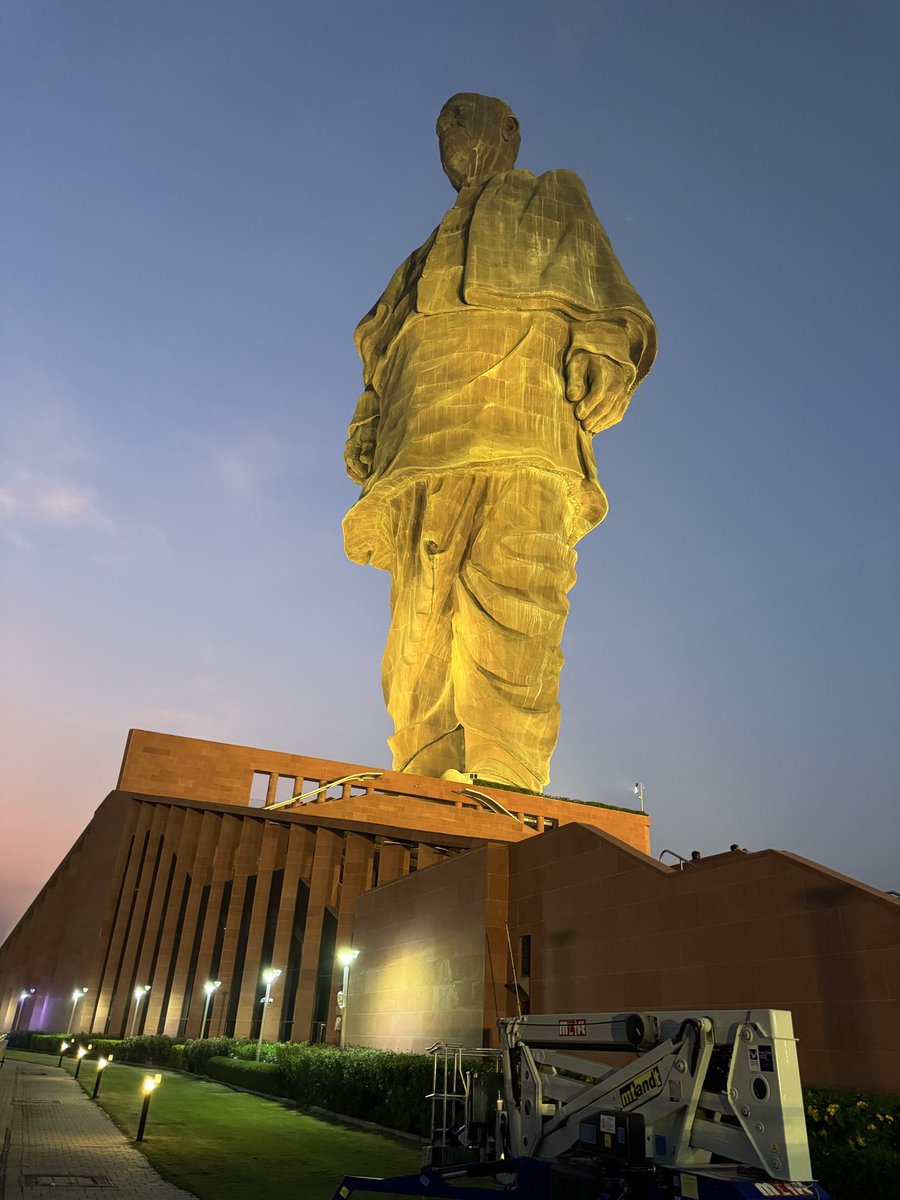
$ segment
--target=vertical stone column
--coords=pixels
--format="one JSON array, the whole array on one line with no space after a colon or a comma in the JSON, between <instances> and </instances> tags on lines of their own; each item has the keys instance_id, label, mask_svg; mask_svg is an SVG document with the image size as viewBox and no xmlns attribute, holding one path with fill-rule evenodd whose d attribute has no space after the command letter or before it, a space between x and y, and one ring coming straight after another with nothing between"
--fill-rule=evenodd
<instances>
[{"instance_id":1,"label":"vertical stone column","mask_svg":"<svg viewBox=\"0 0 900 1200\"><path fill-rule=\"evenodd\" d=\"M171 991L165 1015L165 1033L178 1038L182 1032L179 1027L186 986L191 969L191 955L203 888L209 880L214 856L220 853L228 854L234 838L240 834L241 818L224 817L217 813L207 811L203 813L200 834L190 871L191 883L175 965Z\"/></svg>"},{"instance_id":2,"label":"vertical stone column","mask_svg":"<svg viewBox=\"0 0 900 1200\"><path fill-rule=\"evenodd\" d=\"M347 833L344 861L343 881L340 888L336 947L338 951L351 946L357 899L362 893L371 889L374 854L374 839L357 834ZM343 967L336 962L334 968L331 991L329 999L328 1040L337 1043L339 1039L339 1032L335 1027L337 1007L337 994L343 983Z\"/></svg>"},{"instance_id":3,"label":"vertical stone column","mask_svg":"<svg viewBox=\"0 0 900 1200\"><path fill-rule=\"evenodd\" d=\"M304 1040L310 1037L324 915L326 907L333 903L333 899L343 841L341 836L321 827L316 833L315 852L310 881L310 899L305 932L300 978L293 1020L293 1040Z\"/></svg>"},{"instance_id":4,"label":"vertical stone column","mask_svg":"<svg viewBox=\"0 0 900 1200\"><path fill-rule=\"evenodd\" d=\"M147 843L147 855L144 854L144 839L150 833L155 807L135 798L136 816L134 824L134 836L129 855L119 903L98 1001L95 1025L98 1032L104 1032L108 1020L110 1036L117 1036L120 1028L125 1019L130 996L123 995L130 979L125 974L122 961L132 915L134 897L139 884L139 874L144 860L151 852L149 837Z\"/></svg>"},{"instance_id":5,"label":"vertical stone column","mask_svg":"<svg viewBox=\"0 0 900 1200\"><path fill-rule=\"evenodd\" d=\"M223 995L221 1003L230 1008L234 989L243 987L243 982L234 978L243 907L249 877L256 874L264 826L262 821L242 819L234 864L233 885L227 920L226 934L223 949L220 977L223 981ZM235 1037L245 1037L249 1035L249 1021L242 1025L236 1020L234 1030ZM248 946L243 975L246 980L248 958L252 966L253 948Z\"/></svg>"},{"instance_id":6,"label":"vertical stone column","mask_svg":"<svg viewBox=\"0 0 900 1200\"><path fill-rule=\"evenodd\" d=\"M261 829L262 839L258 859L257 880L248 934L236 1029L247 1030L239 1036L250 1036L257 993L259 989L262 970L270 966L279 967L284 973L284 963L262 962L262 948L272 875L284 853L287 839L284 827L268 821ZM273 1007L277 1012L285 981L282 974L274 986L274 1002ZM271 1019L268 1023L270 1034L275 1022Z\"/></svg>"}]
</instances>

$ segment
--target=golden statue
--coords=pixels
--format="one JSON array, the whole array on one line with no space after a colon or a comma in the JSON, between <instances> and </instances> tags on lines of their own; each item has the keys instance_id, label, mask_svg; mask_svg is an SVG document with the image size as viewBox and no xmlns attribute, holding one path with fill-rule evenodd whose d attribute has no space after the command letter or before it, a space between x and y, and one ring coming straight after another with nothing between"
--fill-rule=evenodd
<instances>
[{"instance_id":1,"label":"golden statue","mask_svg":"<svg viewBox=\"0 0 900 1200\"><path fill-rule=\"evenodd\" d=\"M608 507L593 458L592 436L621 420L633 393L652 365L656 347L653 319L621 269L579 177L561 169L538 177L514 167L520 139L518 122L506 102L466 92L448 100L436 121L441 163L459 196L434 233L398 267L386 290L355 331L366 385L350 426L345 455L348 473L364 490L344 520L345 549L351 560L392 572L391 623L383 664L384 695L396 731L390 740L394 769L457 780L471 776L539 792L546 783L559 728L558 680L563 659L560 644L575 574L575 542L604 518Z\"/></svg>"}]
</instances>

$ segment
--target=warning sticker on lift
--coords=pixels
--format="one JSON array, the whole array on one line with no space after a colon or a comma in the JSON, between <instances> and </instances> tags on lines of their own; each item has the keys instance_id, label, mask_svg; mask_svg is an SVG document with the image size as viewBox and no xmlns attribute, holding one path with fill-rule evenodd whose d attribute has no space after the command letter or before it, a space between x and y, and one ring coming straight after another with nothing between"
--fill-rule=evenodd
<instances>
[{"instance_id":1,"label":"warning sticker on lift","mask_svg":"<svg viewBox=\"0 0 900 1200\"><path fill-rule=\"evenodd\" d=\"M620 1106L625 1107L641 1099L663 1089L663 1079L659 1067L655 1066L646 1073L637 1077L624 1087L619 1089Z\"/></svg>"},{"instance_id":2,"label":"warning sticker on lift","mask_svg":"<svg viewBox=\"0 0 900 1200\"><path fill-rule=\"evenodd\" d=\"M585 1018L565 1018L559 1020L558 1036L563 1037L587 1037L587 1023Z\"/></svg>"},{"instance_id":3,"label":"warning sticker on lift","mask_svg":"<svg viewBox=\"0 0 900 1200\"><path fill-rule=\"evenodd\" d=\"M792 1197L815 1196L816 1192L812 1186L800 1183L776 1181L755 1184L756 1189L761 1195L769 1197Z\"/></svg>"}]
</instances>

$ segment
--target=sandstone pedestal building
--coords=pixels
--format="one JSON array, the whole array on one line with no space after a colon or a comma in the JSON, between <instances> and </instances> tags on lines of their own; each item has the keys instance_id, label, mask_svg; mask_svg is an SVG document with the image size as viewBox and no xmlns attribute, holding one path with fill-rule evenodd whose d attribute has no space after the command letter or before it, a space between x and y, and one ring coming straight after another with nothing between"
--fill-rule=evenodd
<instances>
[{"instance_id":1,"label":"sandstone pedestal building","mask_svg":"<svg viewBox=\"0 0 900 1200\"><path fill-rule=\"evenodd\" d=\"M187 1038L207 1034L258 1036L266 966L281 968L266 1023L268 1039L338 1041L339 949L360 951L351 970L345 1036L347 1043L420 1050L440 1039L478 1046L495 1040L495 1019L522 1008L540 1011L784 1007L793 1010L804 1082L877 1091L900 1090L900 1052L886 1033L900 1023L900 904L893 898L785 851L730 852L671 868L649 855L649 820L644 814L298 756L132 730L118 783L0 950L0 1028L11 1028L23 989L35 988L19 1014L18 1027L66 1032L74 987L90 989L76 1010L76 1029L115 1037L135 1030ZM205 1023L204 982L222 980ZM270 807L312 791L307 801ZM150 985L136 1008L134 990Z\"/></svg>"}]
</instances>

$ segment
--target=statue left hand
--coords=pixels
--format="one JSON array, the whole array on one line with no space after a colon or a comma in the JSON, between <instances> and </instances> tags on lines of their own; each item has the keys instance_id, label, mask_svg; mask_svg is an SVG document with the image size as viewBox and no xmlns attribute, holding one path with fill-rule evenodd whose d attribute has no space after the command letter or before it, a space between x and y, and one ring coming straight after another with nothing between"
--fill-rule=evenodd
<instances>
[{"instance_id":1,"label":"statue left hand","mask_svg":"<svg viewBox=\"0 0 900 1200\"><path fill-rule=\"evenodd\" d=\"M627 409L635 376L634 368L604 355L577 349L572 353L567 365L566 395L568 400L575 405L575 414L588 434L595 434L619 422Z\"/></svg>"}]
</instances>

